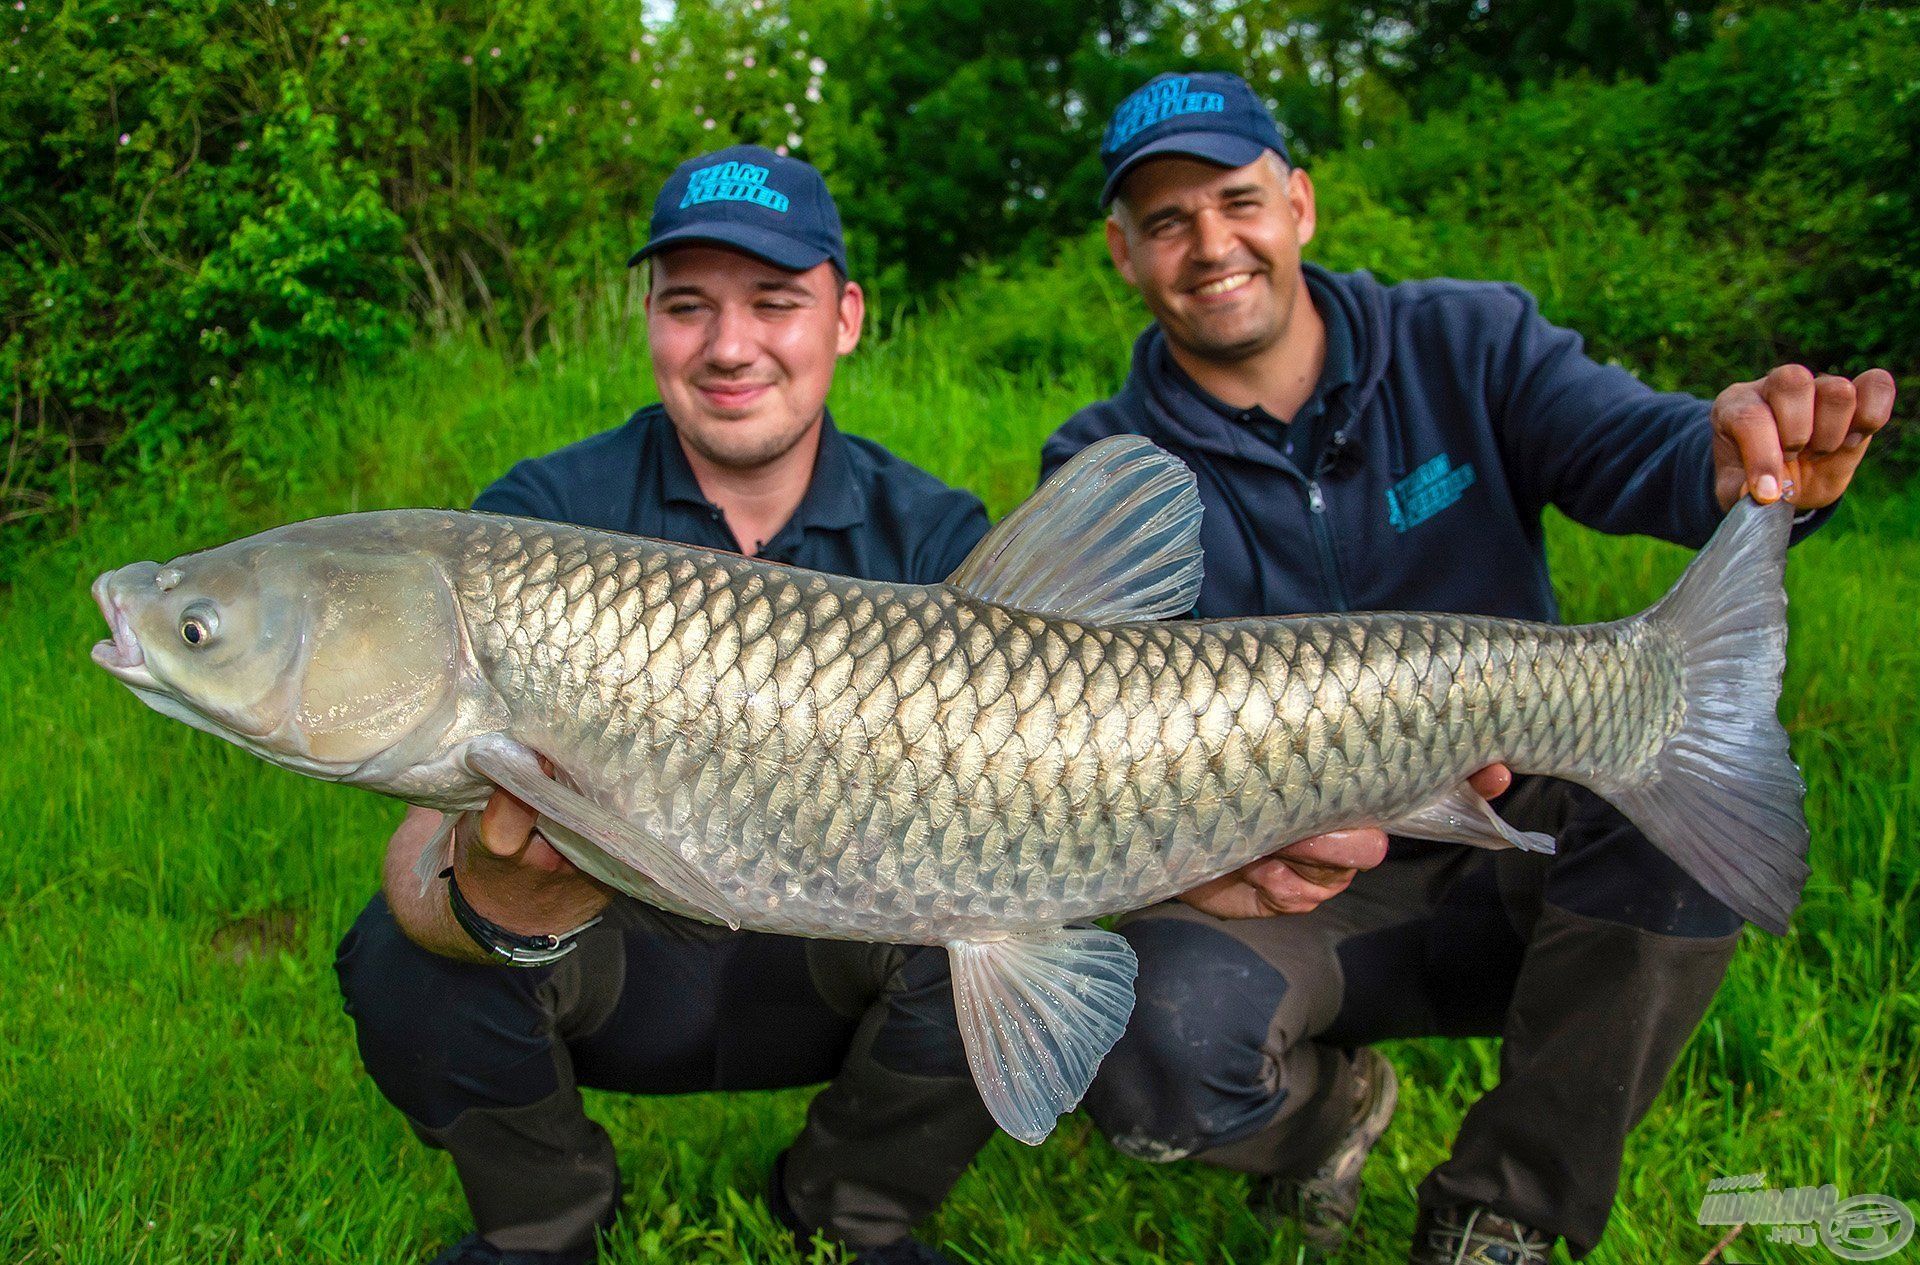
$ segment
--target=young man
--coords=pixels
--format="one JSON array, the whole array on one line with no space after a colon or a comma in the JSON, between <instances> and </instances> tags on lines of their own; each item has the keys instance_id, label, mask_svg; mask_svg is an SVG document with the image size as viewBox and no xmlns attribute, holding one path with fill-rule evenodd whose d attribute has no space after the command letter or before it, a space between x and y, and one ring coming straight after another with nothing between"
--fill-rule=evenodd
<instances>
[{"instance_id":1,"label":"young man","mask_svg":"<svg viewBox=\"0 0 1920 1265\"><path fill-rule=\"evenodd\" d=\"M1517 287L1440 280L1384 287L1365 274L1335 275L1300 261L1317 225L1313 191L1263 104L1234 75L1160 75L1119 106L1103 141L1111 258L1153 313L1121 394L1078 412L1045 446L1043 474L1102 436L1143 433L1193 467L1205 509L1202 617L1375 609L1431 610L1555 620L1540 514L1549 504L1599 531L1644 533L1698 547L1741 493L1801 506L1803 536L1840 495L1893 404L1894 381L1879 369L1851 381L1787 365L1708 400L1659 393L1582 355L1578 336L1547 323ZM1296 917L1250 917L1286 906L1266 893L1271 864L1220 881L1208 899L1144 910L1123 926L1140 959L1139 998L1127 1034L1105 1061L1085 1105L1118 1148L1145 1159L1195 1158L1249 1172L1317 1247L1336 1247L1356 1208L1362 1163L1394 1110L1393 1068L1367 1044L1419 1035L1504 1034L1501 1083L1472 1106L1449 1158L1423 1181L1412 1260L1417 1265L1544 1264L1557 1237L1578 1257L1600 1240L1614 1196L1625 1135L1646 1111L1723 978L1741 923L1600 798L1566 783L1530 778L1500 805L1515 825L1557 835L1558 855L1494 853L1400 839L1341 896ZM1327 861L1363 870L1371 858L1356 837ZM1508 776L1496 768L1475 781L1484 793Z\"/></svg>"},{"instance_id":2,"label":"young man","mask_svg":"<svg viewBox=\"0 0 1920 1265\"><path fill-rule=\"evenodd\" d=\"M945 1258L902 1235L941 1196L994 1127L973 1088L954 1023L943 950L813 941L709 928L613 895L566 863L535 830L531 811L502 792L457 833L452 875L421 887L414 865L440 817L411 810L389 843L384 885L341 944L337 970L368 1072L423 1139L450 1152L478 1229L437 1258L437 1265L569 1265L594 1259L596 1233L613 1222L622 1190L611 1141L583 1112L579 1085L654 1094L831 1083L813 1100L806 1127L776 1168L769 1195L775 1213L802 1243L815 1232L859 1246L868 1265L935 1265ZM864 311L861 287L848 280L838 213L817 171L798 161L744 145L683 163L655 202L649 242L633 259L653 269L646 309L650 352L662 400L619 427L515 468L479 496L475 508L635 533L867 578L918 583L944 580L987 529L981 502L835 427L824 406L837 361L859 342ZM957 1159L925 1154L928 1130L952 1141Z\"/></svg>"}]
</instances>

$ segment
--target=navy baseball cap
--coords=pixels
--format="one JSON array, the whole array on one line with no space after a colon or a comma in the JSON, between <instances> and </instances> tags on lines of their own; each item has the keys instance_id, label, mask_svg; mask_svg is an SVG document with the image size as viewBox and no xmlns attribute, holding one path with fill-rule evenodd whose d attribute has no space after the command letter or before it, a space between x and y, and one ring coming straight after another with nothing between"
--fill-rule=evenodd
<instances>
[{"instance_id":1,"label":"navy baseball cap","mask_svg":"<svg viewBox=\"0 0 1920 1265\"><path fill-rule=\"evenodd\" d=\"M739 145L683 162L667 180L654 205L647 244L629 259L630 267L670 246L687 243L706 243L733 247L782 269L803 271L830 260L844 277L848 266L838 210L819 172L809 164L756 145Z\"/></svg>"},{"instance_id":2,"label":"navy baseball cap","mask_svg":"<svg viewBox=\"0 0 1920 1265\"><path fill-rule=\"evenodd\" d=\"M1290 164L1285 142L1269 110L1240 76L1219 72L1161 73L1124 100L1116 109L1104 133L1100 154L1108 176L1099 199L1102 208L1110 204L1126 174L1142 161L1163 154L1184 155L1230 168L1246 166L1270 148Z\"/></svg>"}]
</instances>

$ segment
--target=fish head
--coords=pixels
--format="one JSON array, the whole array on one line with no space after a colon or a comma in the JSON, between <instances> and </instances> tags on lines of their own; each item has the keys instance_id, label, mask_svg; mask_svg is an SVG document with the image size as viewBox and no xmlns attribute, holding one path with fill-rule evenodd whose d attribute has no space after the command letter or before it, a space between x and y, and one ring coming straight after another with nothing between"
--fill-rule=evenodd
<instances>
[{"instance_id":1,"label":"fish head","mask_svg":"<svg viewBox=\"0 0 1920 1265\"><path fill-rule=\"evenodd\" d=\"M417 551L282 529L166 562L137 562L100 575L92 590L112 633L93 647L92 658L154 709L296 771L334 780L351 780L358 769L420 731L442 722L457 688L463 654L453 597L436 563Z\"/></svg>"}]
</instances>

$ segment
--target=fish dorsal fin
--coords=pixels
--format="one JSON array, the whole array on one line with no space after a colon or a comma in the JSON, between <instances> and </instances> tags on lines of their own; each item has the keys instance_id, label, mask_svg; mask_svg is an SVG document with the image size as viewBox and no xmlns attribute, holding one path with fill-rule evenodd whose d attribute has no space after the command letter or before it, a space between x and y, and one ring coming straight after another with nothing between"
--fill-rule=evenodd
<instances>
[{"instance_id":1,"label":"fish dorsal fin","mask_svg":"<svg viewBox=\"0 0 1920 1265\"><path fill-rule=\"evenodd\" d=\"M1088 625L1181 617L1193 608L1201 585L1202 565L1198 536L1202 512L1193 474L1183 463L1139 436L1116 436L1099 441L1077 454L982 539L947 583L974 598L1039 614L1069 618Z\"/></svg>"}]
</instances>

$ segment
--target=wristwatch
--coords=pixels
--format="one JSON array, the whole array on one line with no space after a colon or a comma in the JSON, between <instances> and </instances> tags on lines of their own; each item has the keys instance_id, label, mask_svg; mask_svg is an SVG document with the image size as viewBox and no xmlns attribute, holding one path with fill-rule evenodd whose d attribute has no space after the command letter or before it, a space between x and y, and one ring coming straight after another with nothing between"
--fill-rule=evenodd
<instances>
[{"instance_id":1,"label":"wristwatch","mask_svg":"<svg viewBox=\"0 0 1920 1265\"><path fill-rule=\"evenodd\" d=\"M599 914L570 931L559 935L523 935L502 927L475 911L461 892L454 877L453 867L449 865L438 874L447 882L451 911L456 921L475 943L493 958L505 964L523 967L543 966L558 961L574 949L581 935L602 920Z\"/></svg>"}]
</instances>

